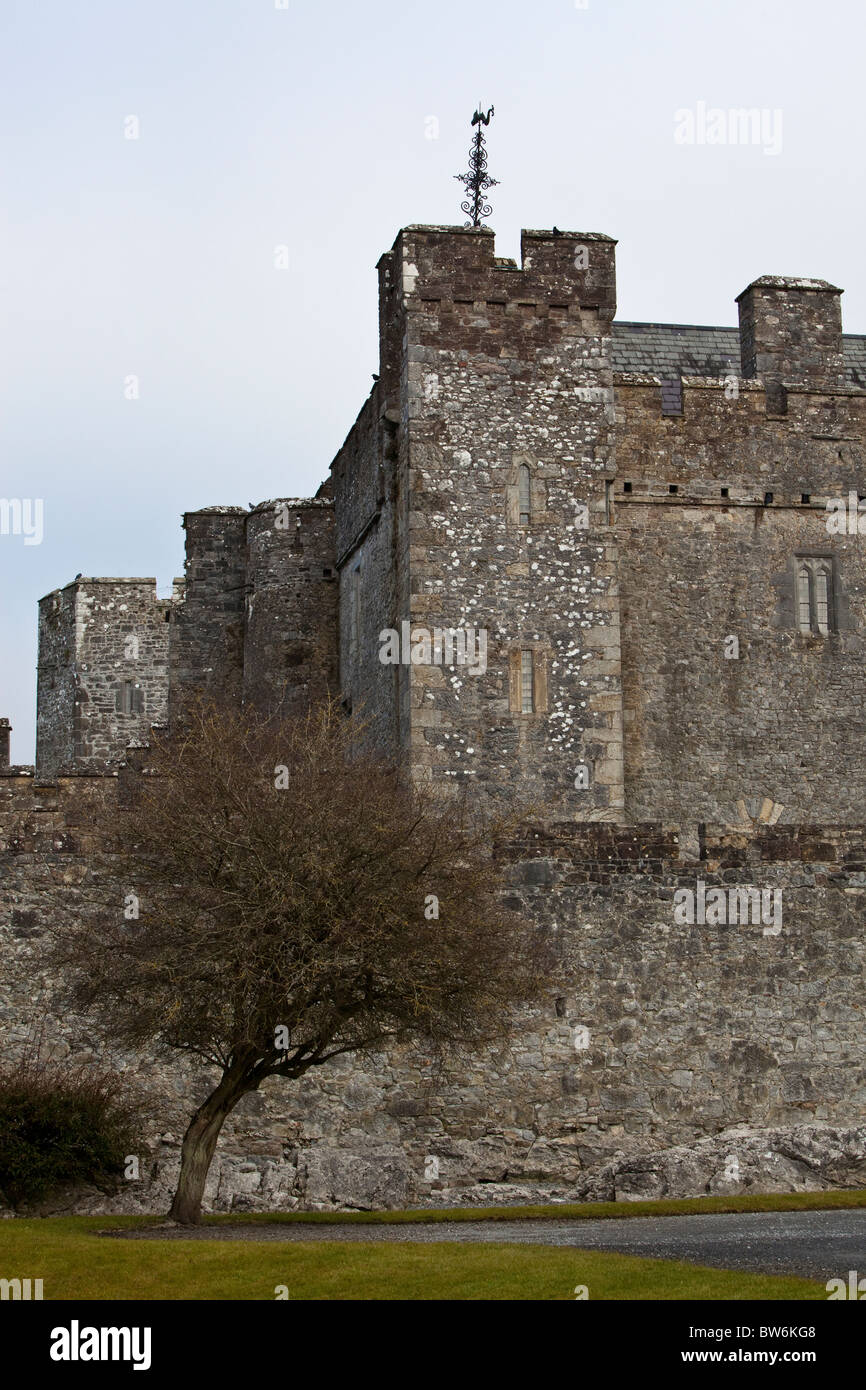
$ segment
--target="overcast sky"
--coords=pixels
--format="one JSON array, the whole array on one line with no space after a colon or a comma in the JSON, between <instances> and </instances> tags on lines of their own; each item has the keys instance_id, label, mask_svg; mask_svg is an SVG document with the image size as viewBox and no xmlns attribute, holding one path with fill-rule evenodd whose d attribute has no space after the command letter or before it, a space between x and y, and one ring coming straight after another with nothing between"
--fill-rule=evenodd
<instances>
[{"instance_id":1,"label":"overcast sky","mask_svg":"<svg viewBox=\"0 0 866 1390\"><path fill-rule=\"evenodd\" d=\"M183 567L182 511L314 492L367 394L377 365L376 261L405 223L463 223L455 174L465 169L475 103L496 105L488 136L497 254L517 257L520 227L606 232L618 238L619 319L734 325L734 296L760 273L815 275L842 285L845 331L866 333L863 151L864 8L852 0L587 0L492 0L488 2L395 0L163 0L1 0L0 54L2 358L0 362L0 498L44 499L43 542L0 534L0 712L13 720L13 761L33 761L37 600L76 575L155 576L163 593ZM713 110L764 110L766 133L755 143L706 143ZM139 399L125 399L125 380L138 377ZM275 266L275 247L288 247L288 270Z\"/></svg>"}]
</instances>

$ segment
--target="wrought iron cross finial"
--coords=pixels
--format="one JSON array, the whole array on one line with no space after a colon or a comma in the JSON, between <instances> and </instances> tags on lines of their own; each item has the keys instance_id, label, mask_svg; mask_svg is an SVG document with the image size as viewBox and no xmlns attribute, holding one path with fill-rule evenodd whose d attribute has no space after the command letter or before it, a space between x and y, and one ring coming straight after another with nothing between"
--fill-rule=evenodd
<instances>
[{"instance_id":1,"label":"wrought iron cross finial","mask_svg":"<svg viewBox=\"0 0 866 1390\"><path fill-rule=\"evenodd\" d=\"M479 227L483 225L482 219L491 215L492 207L486 201L484 196L489 188L498 185L498 181L489 177L487 173L487 154L482 127L489 125L495 107L490 107L485 116L480 102L473 116L471 124L477 127L469 155L469 173L454 176L464 184L467 196L461 204L461 210L473 219L464 225L468 227Z\"/></svg>"}]
</instances>

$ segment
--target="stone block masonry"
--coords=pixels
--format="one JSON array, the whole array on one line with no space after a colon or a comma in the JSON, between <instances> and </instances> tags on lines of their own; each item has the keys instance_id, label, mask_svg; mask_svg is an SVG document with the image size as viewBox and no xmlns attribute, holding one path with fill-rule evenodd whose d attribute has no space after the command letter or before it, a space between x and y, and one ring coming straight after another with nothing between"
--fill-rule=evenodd
<instances>
[{"instance_id":1,"label":"stone block masonry","mask_svg":"<svg viewBox=\"0 0 866 1390\"><path fill-rule=\"evenodd\" d=\"M520 1017L509 1045L453 1059L441 1073L423 1053L401 1047L363 1060L349 1057L290 1086L271 1080L229 1119L214 1165L207 1205L216 1211L415 1205L815 1188L859 1184L866 1155L863 970L866 849L863 834L836 827L743 829L567 823L530 829L503 850L511 864L509 893L560 943L557 977L547 995ZM60 1055L106 1059L146 1090L151 1106L140 1139L142 1181L124 1183L116 1197L79 1193L78 1209L157 1210L166 1203L189 1110L204 1096L207 1077L181 1063L108 1052L87 1019L54 1016L41 948L48 907L40 885L49 870L69 883L70 910L87 860L77 821L82 804L106 779L79 776L36 788L31 779L0 775L0 992L6 1048L24 1038L27 1024L49 1007L46 1025ZM673 910L674 892L700 879L708 885L748 884L782 889L784 909L780 935L765 935L760 925L678 925Z\"/></svg>"},{"instance_id":2,"label":"stone block masonry","mask_svg":"<svg viewBox=\"0 0 866 1390\"><path fill-rule=\"evenodd\" d=\"M613 412L609 333L616 305L612 241L523 233L521 270L495 265L464 279L449 273L450 297L422 301L408 316L409 500L410 621L431 625L477 625L488 630L488 681L418 667L409 673L412 762L420 775L478 785L479 793L521 795L555 817L619 819L623 809L618 607L615 586L615 549L604 516L604 476L611 465ZM438 292L466 238L432 238L416 232L401 252L420 265L412 296ZM532 709L516 709L510 686L511 659L528 652L533 669ZM520 518L520 471L528 481L529 511ZM587 787L575 788L578 767L588 769Z\"/></svg>"},{"instance_id":3,"label":"stone block masonry","mask_svg":"<svg viewBox=\"0 0 866 1390\"><path fill-rule=\"evenodd\" d=\"M260 707L302 708L336 690L337 618L337 574L334 549L334 503L329 497L310 500L285 499L261 504L248 515L246 529L246 609L244 617L243 698Z\"/></svg>"},{"instance_id":4,"label":"stone block masonry","mask_svg":"<svg viewBox=\"0 0 866 1390\"><path fill-rule=\"evenodd\" d=\"M202 690L239 701L243 682L244 619L246 592L246 510L240 507L220 506L185 514L186 554L183 599L178 606L170 637L170 714L174 716L178 704L194 692Z\"/></svg>"}]
</instances>

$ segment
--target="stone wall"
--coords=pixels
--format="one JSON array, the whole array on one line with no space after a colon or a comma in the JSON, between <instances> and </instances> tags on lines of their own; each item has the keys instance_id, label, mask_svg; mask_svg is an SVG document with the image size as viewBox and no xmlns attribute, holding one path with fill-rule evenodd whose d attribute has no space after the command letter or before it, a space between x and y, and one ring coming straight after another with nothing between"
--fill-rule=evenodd
<instances>
[{"instance_id":1,"label":"stone wall","mask_svg":"<svg viewBox=\"0 0 866 1390\"><path fill-rule=\"evenodd\" d=\"M657 382L623 375L617 379L618 475L613 496L622 610L627 819L670 817L738 824L743 804L770 801L775 819L860 824L866 784L866 737L862 722L866 620L866 536L828 530L828 499L845 504L863 490L866 395L861 391L789 392L786 414L772 417L762 385L685 378L682 416L664 416ZM833 629L826 636L799 631L796 594L798 556L824 557L834 566Z\"/></svg>"},{"instance_id":2,"label":"stone wall","mask_svg":"<svg viewBox=\"0 0 866 1390\"><path fill-rule=\"evenodd\" d=\"M452 1060L440 1075L426 1055L404 1047L362 1060L348 1056L291 1086L273 1080L244 1101L225 1129L209 1186L208 1205L219 1210L508 1201L535 1197L624 1196L683 1191L789 1190L798 1186L853 1185L866 1154L864 1020L866 845L862 831L837 827L769 827L753 830L562 824L549 830L531 829L504 850L511 864L509 894L559 942L559 976L545 997L518 1018L513 1042ZM186 1118L205 1093L207 1073L149 1056L113 1056L88 1020L66 1016L53 1005L41 951L48 901L40 887L49 873L67 881L71 912L82 864L81 807L106 779L70 777L51 787L0 775L0 873L2 880L0 1024L5 1055L45 1007L58 1055L107 1057L148 1093L150 1110L140 1144L142 1178L113 1197L84 1196L79 1207L160 1210L167 1202ZM705 886L780 888L780 930L750 921L726 926L677 923L673 894Z\"/></svg>"},{"instance_id":3,"label":"stone wall","mask_svg":"<svg viewBox=\"0 0 866 1390\"><path fill-rule=\"evenodd\" d=\"M59 768L71 768L74 764L78 717L76 701L76 588L74 583L43 598L39 606L38 635L37 726L37 762L46 769L46 775L55 774Z\"/></svg>"},{"instance_id":4,"label":"stone wall","mask_svg":"<svg viewBox=\"0 0 866 1390\"><path fill-rule=\"evenodd\" d=\"M394 669L379 662L379 633L398 622L400 577L397 517L402 508L405 491L398 462L398 418L387 404L381 381L374 388L344 444L331 465L336 517L336 560L339 577L339 684L346 707L364 715L370 745L392 755L402 743L398 720L399 689Z\"/></svg>"},{"instance_id":5,"label":"stone wall","mask_svg":"<svg viewBox=\"0 0 866 1390\"><path fill-rule=\"evenodd\" d=\"M765 382L796 383L814 388L843 386L845 381L845 362L843 353L840 290L826 281L762 275L738 297L742 368L744 377L761 377Z\"/></svg>"}]
</instances>

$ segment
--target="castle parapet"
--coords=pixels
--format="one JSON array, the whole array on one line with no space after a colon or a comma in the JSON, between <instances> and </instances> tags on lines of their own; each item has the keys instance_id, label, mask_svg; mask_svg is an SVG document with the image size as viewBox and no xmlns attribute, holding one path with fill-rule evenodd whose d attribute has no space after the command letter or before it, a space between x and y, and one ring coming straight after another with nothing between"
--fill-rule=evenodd
<instances>
[{"instance_id":1,"label":"castle parapet","mask_svg":"<svg viewBox=\"0 0 866 1390\"><path fill-rule=\"evenodd\" d=\"M521 265L495 254L495 237L490 229L411 225L401 230L392 247L378 262L380 313L380 376L383 414L398 407L404 314L416 314L425 320L424 332L435 327L437 316L445 341L450 334L469 352L492 344L497 355L507 343L521 356L529 332L544 335L564 320L591 323L595 332L609 332L616 310L615 240L605 234L566 232L558 230L524 230L521 235Z\"/></svg>"}]
</instances>

